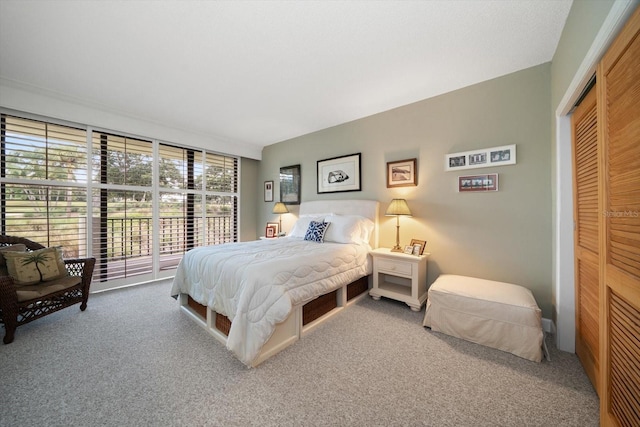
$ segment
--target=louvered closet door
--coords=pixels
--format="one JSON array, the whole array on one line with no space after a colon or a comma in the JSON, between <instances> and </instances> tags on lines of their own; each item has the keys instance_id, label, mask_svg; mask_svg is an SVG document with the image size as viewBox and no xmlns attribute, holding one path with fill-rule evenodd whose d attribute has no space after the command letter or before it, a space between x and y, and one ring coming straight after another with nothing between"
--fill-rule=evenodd
<instances>
[{"instance_id":1,"label":"louvered closet door","mask_svg":"<svg viewBox=\"0 0 640 427\"><path fill-rule=\"evenodd\" d=\"M598 68L598 97L599 141L603 159L600 186L602 194L603 210L600 219L601 236L600 256L601 286L601 348L600 359L601 381L601 425L640 426L640 7L634 13L601 62Z\"/></svg>"},{"instance_id":2,"label":"louvered closet door","mask_svg":"<svg viewBox=\"0 0 640 427\"><path fill-rule=\"evenodd\" d=\"M597 93L594 86L572 114L573 147L574 214L575 276L576 338L576 352L595 389L599 391L599 272L598 192L599 172L597 130Z\"/></svg>"}]
</instances>

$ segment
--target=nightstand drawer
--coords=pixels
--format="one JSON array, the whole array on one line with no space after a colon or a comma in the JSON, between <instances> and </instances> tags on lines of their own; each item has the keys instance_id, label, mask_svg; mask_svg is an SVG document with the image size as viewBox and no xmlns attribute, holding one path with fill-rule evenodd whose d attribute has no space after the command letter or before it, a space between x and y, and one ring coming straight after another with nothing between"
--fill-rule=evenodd
<instances>
[{"instance_id":1,"label":"nightstand drawer","mask_svg":"<svg viewBox=\"0 0 640 427\"><path fill-rule=\"evenodd\" d=\"M396 274L400 274L408 276L412 276L412 264L409 262L400 261L396 260L390 260L382 258L377 260L377 265L378 271L386 272L390 272Z\"/></svg>"}]
</instances>

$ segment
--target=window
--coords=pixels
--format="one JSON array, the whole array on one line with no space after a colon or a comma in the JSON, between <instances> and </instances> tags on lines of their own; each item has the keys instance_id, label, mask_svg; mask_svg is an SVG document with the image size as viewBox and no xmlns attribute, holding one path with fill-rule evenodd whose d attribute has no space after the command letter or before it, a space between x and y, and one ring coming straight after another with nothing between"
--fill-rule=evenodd
<instances>
[{"instance_id":1,"label":"window","mask_svg":"<svg viewBox=\"0 0 640 427\"><path fill-rule=\"evenodd\" d=\"M142 139L10 116L2 114L2 128L0 182L0 219L3 234L23 236L46 245L60 245L65 249L65 256L92 256L97 259L94 281L126 280L133 277L146 280L156 277L159 272L175 269L183 254L190 249L198 246L238 241L238 158Z\"/></svg>"},{"instance_id":2,"label":"window","mask_svg":"<svg viewBox=\"0 0 640 427\"><path fill-rule=\"evenodd\" d=\"M237 213L238 209L238 162L236 158L207 153L205 161L206 179L206 225L205 229L207 245L217 244L232 241L237 241L238 231Z\"/></svg>"},{"instance_id":3,"label":"window","mask_svg":"<svg viewBox=\"0 0 640 427\"><path fill-rule=\"evenodd\" d=\"M152 142L99 132L93 132L92 143L93 220L91 238L92 252L96 260L96 279L101 281L119 279L153 273L153 204L153 146Z\"/></svg>"},{"instance_id":4,"label":"window","mask_svg":"<svg viewBox=\"0 0 640 427\"><path fill-rule=\"evenodd\" d=\"M1 115L0 170L0 210L2 234L21 236L48 246L63 246L65 257L86 256L87 202L86 180L87 174L86 131L69 127Z\"/></svg>"},{"instance_id":5,"label":"window","mask_svg":"<svg viewBox=\"0 0 640 427\"><path fill-rule=\"evenodd\" d=\"M159 204L161 236L162 240L159 244L161 269L175 268L183 254L191 248L204 244L209 245L237 241L237 189L238 163L237 158L167 145L161 143L159 149L160 156L159 169L161 191Z\"/></svg>"}]
</instances>

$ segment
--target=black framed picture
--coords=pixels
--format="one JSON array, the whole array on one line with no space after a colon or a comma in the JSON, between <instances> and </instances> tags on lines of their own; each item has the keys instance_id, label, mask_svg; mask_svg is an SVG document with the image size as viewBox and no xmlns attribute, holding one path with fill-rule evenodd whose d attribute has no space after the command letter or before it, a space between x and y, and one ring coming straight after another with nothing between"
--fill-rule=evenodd
<instances>
[{"instance_id":1,"label":"black framed picture","mask_svg":"<svg viewBox=\"0 0 640 427\"><path fill-rule=\"evenodd\" d=\"M292 205L300 204L301 182L301 177L300 164L280 168L280 201L285 204Z\"/></svg>"},{"instance_id":2,"label":"black framed picture","mask_svg":"<svg viewBox=\"0 0 640 427\"><path fill-rule=\"evenodd\" d=\"M265 181L264 184L264 201L267 202L273 202L273 186L274 182L272 181Z\"/></svg>"},{"instance_id":3,"label":"black framed picture","mask_svg":"<svg viewBox=\"0 0 640 427\"><path fill-rule=\"evenodd\" d=\"M356 191L361 191L361 153L358 153L350 155L321 160L317 162L317 194L326 193Z\"/></svg>"}]
</instances>

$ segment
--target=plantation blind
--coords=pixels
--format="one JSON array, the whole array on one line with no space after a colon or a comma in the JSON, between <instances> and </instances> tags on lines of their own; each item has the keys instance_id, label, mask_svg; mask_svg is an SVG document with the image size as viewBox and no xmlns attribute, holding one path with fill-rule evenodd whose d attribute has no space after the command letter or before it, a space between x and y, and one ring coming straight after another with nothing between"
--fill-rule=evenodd
<instances>
[{"instance_id":1,"label":"plantation blind","mask_svg":"<svg viewBox=\"0 0 640 427\"><path fill-rule=\"evenodd\" d=\"M185 252L197 246L226 243L237 241L237 223L238 159L233 157L191 149L162 144L159 149L160 213L160 266L162 270L176 267Z\"/></svg>"},{"instance_id":2,"label":"plantation blind","mask_svg":"<svg viewBox=\"0 0 640 427\"><path fill-rule=\"evenodd\" d=\"M87 197L86 189L87 169L86 130L1 114L1 156L0 194L2 234L24 237L47 246L61 246L65 257L83 257L87 255L86 239Z\"/></svg>"},{"instance_id":3,"label":"plantation blind","mask_svg":"<svg viewBox=\"0 0 640 427\"><path fill-rule=\"evenodd\" d=\"M96 257L92 289L103 289L163 277L158 273L174 269L185 252L198 246L238 241L238 223L239 159L232 156L103 131L88 130L86 126L52 123L45 118L26 118L2 112L0 116L0 227L3 234L26 237L47 246L62 246L66 257Z\"/></svg>"},{"instance_id":4,"label":"plantation blind","mask_svg":"<svg viewBox=\"0 0 640 427\"><path fill-rule=\"evenodd\" d=\"M153 273L153 147L151 142L102 132L93 132L92 138L93 224L91 235L92 248L96 261L94 280L106 281Z\"/></svg>"},{"instance_id":5,"label":"plantation blind","mask_svg":"<svg viewBox=\"0 0 640 427\"><path fill-rule=\"evenodd\" d=\"M201 245L202 239L201 231L203 220L200 200L202 199L201 189L197 188L195 183L196 177L202 177L202 153L191 149L173 146L165 144L160 144L159 153L159 178L161 190L160 195L160 237L159 246L161 270L176 268L183 254L190 249Z\"/></svg>"},{"instance_id":6,"label":"plantation blind","mask_svg":"<svg viewBox=\"0 0 640 427\"><path fill-rule=\"evenodd\" d=\"M209 245L237 241L238 234L238 158L216 154L207 153L205 158L206 194L206 205L205 244Z\"/></svg>"}]
</instances>

